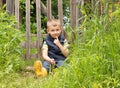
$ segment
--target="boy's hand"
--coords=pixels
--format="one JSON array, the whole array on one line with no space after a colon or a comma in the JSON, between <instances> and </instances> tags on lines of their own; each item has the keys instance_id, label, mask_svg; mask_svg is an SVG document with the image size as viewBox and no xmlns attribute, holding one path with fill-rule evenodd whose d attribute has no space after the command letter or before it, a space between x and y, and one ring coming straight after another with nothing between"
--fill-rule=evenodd
<instances>
[{"instance_id":1,"label":"boy's hand","mask_svg":"<svg viewBox=\"0 0 120 88\"><path fill-rule=\"evenodd\" d=\"M55 38L54 42L58 47L60 44L60 42L57 36L56 39Z\"/></svg>"},{"instance_id":2,"label":"boy's hand","mask_svg":"<svg viewBox=\"0 0 120 88\"><path fill-rule=\"evenodd\" d=\"M54 59L50 59L50 63L53 65L55 65L55 60Z\"/></svg>"}]
</instances>

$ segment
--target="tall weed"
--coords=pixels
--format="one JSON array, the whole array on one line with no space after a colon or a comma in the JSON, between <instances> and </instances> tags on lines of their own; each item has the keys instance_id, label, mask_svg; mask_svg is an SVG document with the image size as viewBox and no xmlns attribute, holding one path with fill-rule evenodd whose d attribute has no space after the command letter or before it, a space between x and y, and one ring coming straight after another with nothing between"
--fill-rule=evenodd
<instances>
[{"instance_id":1,"label":"tall weed","mask_svg":"<svg viewBox=\"0 0 120 88\"><path fill-rule=\"evenodd\" d=\"M119 28L120 24L119 19L114 19L111 21L109 21L109 16L102 16L98 18L98 17L94 15L90 20L85 20L84 24L82 24L79 28L75 29L77 30L76 32L75 30L76 38L71 46L71 54L68 58L69 64L64 67L58 69L57 68L55 73L47 78L47 80L42 82L43 83L39 83L40 86L43 87L47 88L47 87L56 88L75 88L73 87L80 88L119 88L120 86L120 79L119 81L120 75L120 52L120 32ZM83 36L79 35L78 31L82 31L83 31L82 35Z\"/></svg>"},{"instance_id":2,"label":"tall weed","mask_svg":"<svg viewBox=\"0 0 120 88\"><path fill-rule=\"evenodd\" d=\"M20 70L21 66L23 65L23 61L20 57L21 52L21 48L20 48L19 44L21 41L20 36L21 38L21 32L13 27L15 27L15 22L16 24L14 16L10 16L5 12L1 10L0 11L0 75L1 73L0 77L1 77L5 74L9 74L7 73Z\"/></svg>"}]
</instances>

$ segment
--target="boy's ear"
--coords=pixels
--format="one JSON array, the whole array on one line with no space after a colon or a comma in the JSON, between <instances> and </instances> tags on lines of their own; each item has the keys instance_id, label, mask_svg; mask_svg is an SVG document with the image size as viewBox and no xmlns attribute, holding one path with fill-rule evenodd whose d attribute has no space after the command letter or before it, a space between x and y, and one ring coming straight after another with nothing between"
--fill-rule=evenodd
<instances>
[{"instance_id":1,"label":"boy's ear","mask_svg":"<svg viewBox=\"0 0 120 88\"><path fill-rule=\"evenodd\" d=\"M46 32L49 33L49 29L47 27Z\"/></svg>"}]
</instances>

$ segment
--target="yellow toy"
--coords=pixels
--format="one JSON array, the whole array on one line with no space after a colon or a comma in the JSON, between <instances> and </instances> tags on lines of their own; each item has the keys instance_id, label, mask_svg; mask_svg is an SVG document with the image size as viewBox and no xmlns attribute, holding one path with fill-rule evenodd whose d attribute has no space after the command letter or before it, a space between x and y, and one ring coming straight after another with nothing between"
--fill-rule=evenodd
<instances>
[{"instance_id":1,"label":"yellow toy","mask_svg":"<svg viewBox=\"0 0 120 88\"><path fill-rule=\"evenodd\" d=\"M47 70L46 69L42 67L42 65L41 61L37 60L34 64L34 70L37 77L43 77L47 76Z\"/></svg>"}]
</instances>

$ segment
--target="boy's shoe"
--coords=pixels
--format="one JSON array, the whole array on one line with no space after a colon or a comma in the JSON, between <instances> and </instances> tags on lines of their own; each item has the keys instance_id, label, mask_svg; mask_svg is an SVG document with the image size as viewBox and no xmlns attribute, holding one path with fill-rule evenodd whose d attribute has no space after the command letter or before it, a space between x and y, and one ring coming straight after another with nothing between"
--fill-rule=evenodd
<instances>
[{"instance_id":1,"label":"boy's shoe","mask_svg":"<svg viewBox=\"0 0 120 88\"><path fill-rule=\"evenodd\" d=\"M37 60L34 64L34 70L37 77L45 77L47 74L47 70L46 69L42 67L42 65L41 61Z\"/></svg>"}]
</instances>

